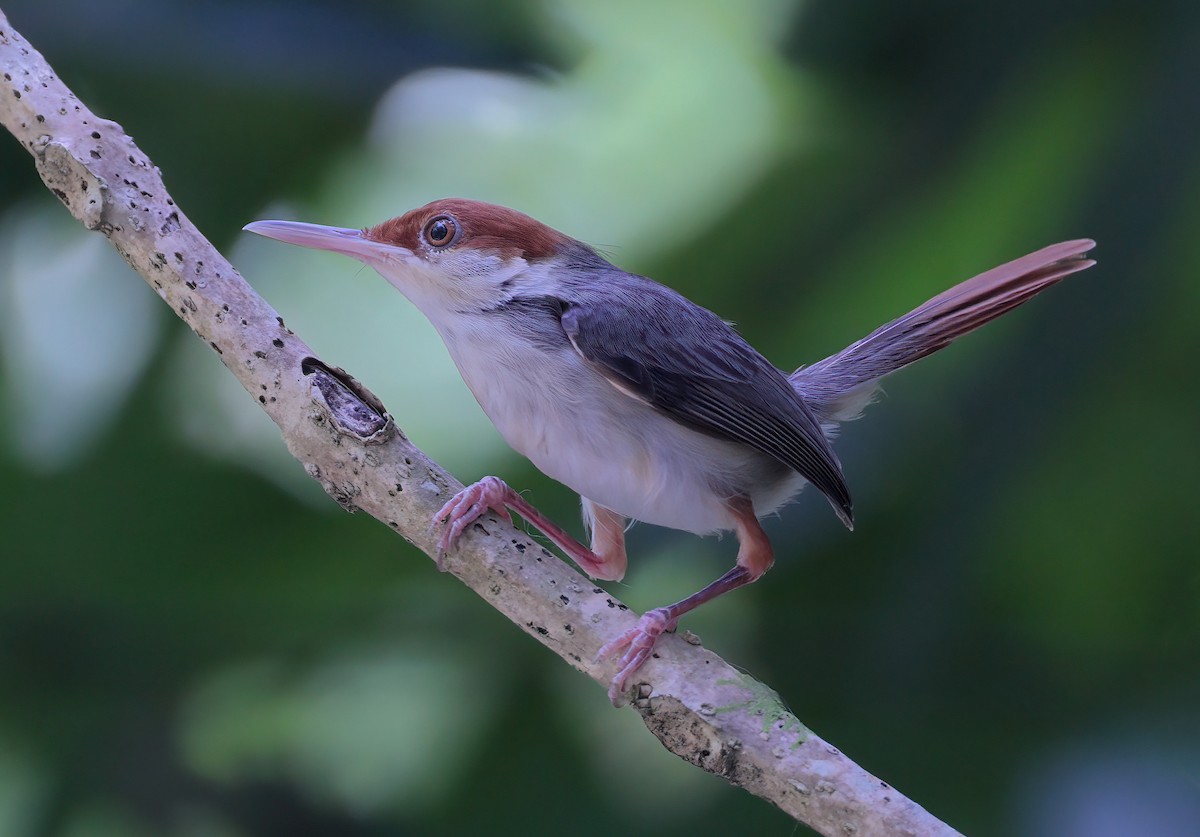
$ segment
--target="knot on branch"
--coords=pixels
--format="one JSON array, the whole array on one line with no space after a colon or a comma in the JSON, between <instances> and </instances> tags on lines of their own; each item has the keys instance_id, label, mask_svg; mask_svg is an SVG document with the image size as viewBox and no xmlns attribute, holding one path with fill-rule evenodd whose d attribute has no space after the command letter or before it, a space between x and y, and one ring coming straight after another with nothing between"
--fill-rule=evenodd
<instances>
[{"instance_id":1,"label":"knot on branch","mask_svg":"<svg viewBox=\"0 0 1200 837\"><path fill-rule=\"evenodd\" d=\"M37 168L43 181L77 219L89 230L101 230L104 226L103 216L109 190L108 185L82 162L68 146L43 134L33 149L37 160Z\"/></svg>"},{"instance_id":2,"label":"knot on branch","mask_svg":"<svg viewBox=\"0 0 1200 837\"><path fill-rule=\"evenodd\" d=\"M307 357L301 363L301 369L304 375L308 376L321 402L328 412L333 426L337 431L355 438L366 444L380 444L390 439L395 433L394 422L379 399L344 370L334 367L330 367L314 357Z\"/></svg>"}]
</instances>

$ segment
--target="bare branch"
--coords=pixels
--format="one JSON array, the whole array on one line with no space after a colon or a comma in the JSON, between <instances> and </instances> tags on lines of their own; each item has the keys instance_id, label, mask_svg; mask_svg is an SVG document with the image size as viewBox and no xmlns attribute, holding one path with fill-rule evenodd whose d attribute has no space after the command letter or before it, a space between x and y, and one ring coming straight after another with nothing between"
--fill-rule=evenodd
<instances>
[{"instance_id":1,"label":"bare branch","mask_svg":"<svg viewBox=\"0 0 1200 837\"><path fill-rule=\"evenodd\" d=\"M86 228L104 234L133 268L216 355L276 423L290 452L341 506L376 517L428 555L435 549L428 525L433 514L460 485L407 440L375 398L341 370L328 368L196 229L168 195L159 172L117 124L92 114L0 13L0 120L31 154L45 184ZM642 673L641 697L634 703L651 732L679 757L752 792L825 835L928 835L957 833L806 729L770 689L739 673L715 655L681 637L665 637ZM596 650L609 638L632 628L636 617L624 605L509 524L494 517L484 517L465 534L460 549L445 558L445 568L546 647L605 687L613 671L592 662Z\"/></svg>"}]
</instances>

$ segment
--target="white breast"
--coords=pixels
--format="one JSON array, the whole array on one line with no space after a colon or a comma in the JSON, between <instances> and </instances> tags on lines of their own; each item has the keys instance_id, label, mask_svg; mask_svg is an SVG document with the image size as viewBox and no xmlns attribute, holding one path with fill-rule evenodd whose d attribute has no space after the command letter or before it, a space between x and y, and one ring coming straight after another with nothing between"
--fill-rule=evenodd
<instances>
[{"instance_id":1,"label":"white breast","mask_svg":"<svg viewBox=\"0 0 1200 837\"><path fill-rule=\"evenodd\" d=\"M439 330L468 387L506 441L544 473L587 498L629 518L701 534L734 528L725 500L738 494L751 494L761 515L773 510L799 489L803 481L763 454L686 428L626 393L620 392L567 345L554 352L535 346L485 320L463 318Z\"/></svg>"}]
</instances>

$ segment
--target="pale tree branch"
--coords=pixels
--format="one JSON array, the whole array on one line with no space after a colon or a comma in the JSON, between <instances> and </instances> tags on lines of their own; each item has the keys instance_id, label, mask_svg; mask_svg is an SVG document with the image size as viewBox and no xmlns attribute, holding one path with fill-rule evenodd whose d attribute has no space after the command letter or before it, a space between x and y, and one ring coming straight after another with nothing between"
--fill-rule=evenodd
<instances>
[{"instance_id":1,"label":"pale tree branch","mask_svg":"<svg viewBox=\"0 0 1200 837\"><path fill-rule=\"evenodd\" d=\"M288 450L340 505L377 518L428 555L434 552L430 518L460 485L405 438L377 400L344 372L326 366L197 230L168 195L159 171L116 123L93 115L0 13L0 121L32 155L43 182L87 229L104 234L132 267L215 354L279 427ZM814 734L785 708L776 694L685 637L666 636L643 671L636 711L663 745L687 761L765 799L820 833L832 835L937 835L957 833ZM613 667L592 662L597 649L608 639L633 627L636 617L624 605L506 522L489 515L471 527L443 567L512 621L574 667L606 687Z\"/></svg>"}]
</instances>

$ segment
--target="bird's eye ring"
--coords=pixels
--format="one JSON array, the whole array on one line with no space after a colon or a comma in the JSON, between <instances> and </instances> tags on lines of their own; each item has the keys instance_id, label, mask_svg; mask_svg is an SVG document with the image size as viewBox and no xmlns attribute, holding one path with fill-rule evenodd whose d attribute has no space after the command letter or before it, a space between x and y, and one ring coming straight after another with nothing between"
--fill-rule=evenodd
<instances>
[{"instance_id":1,"label":"bird's eye ring","mask_svg":"<svg viewBox=\"0 0 1200 837\"><path fill-rule=\"evenodd\" d=\"M437 215L425 224L422 235L426 242L431 246L437 248L446 248L457 240L459 233L459 227L454 218L448 215Z\"/></svg>"}]
</instances>

